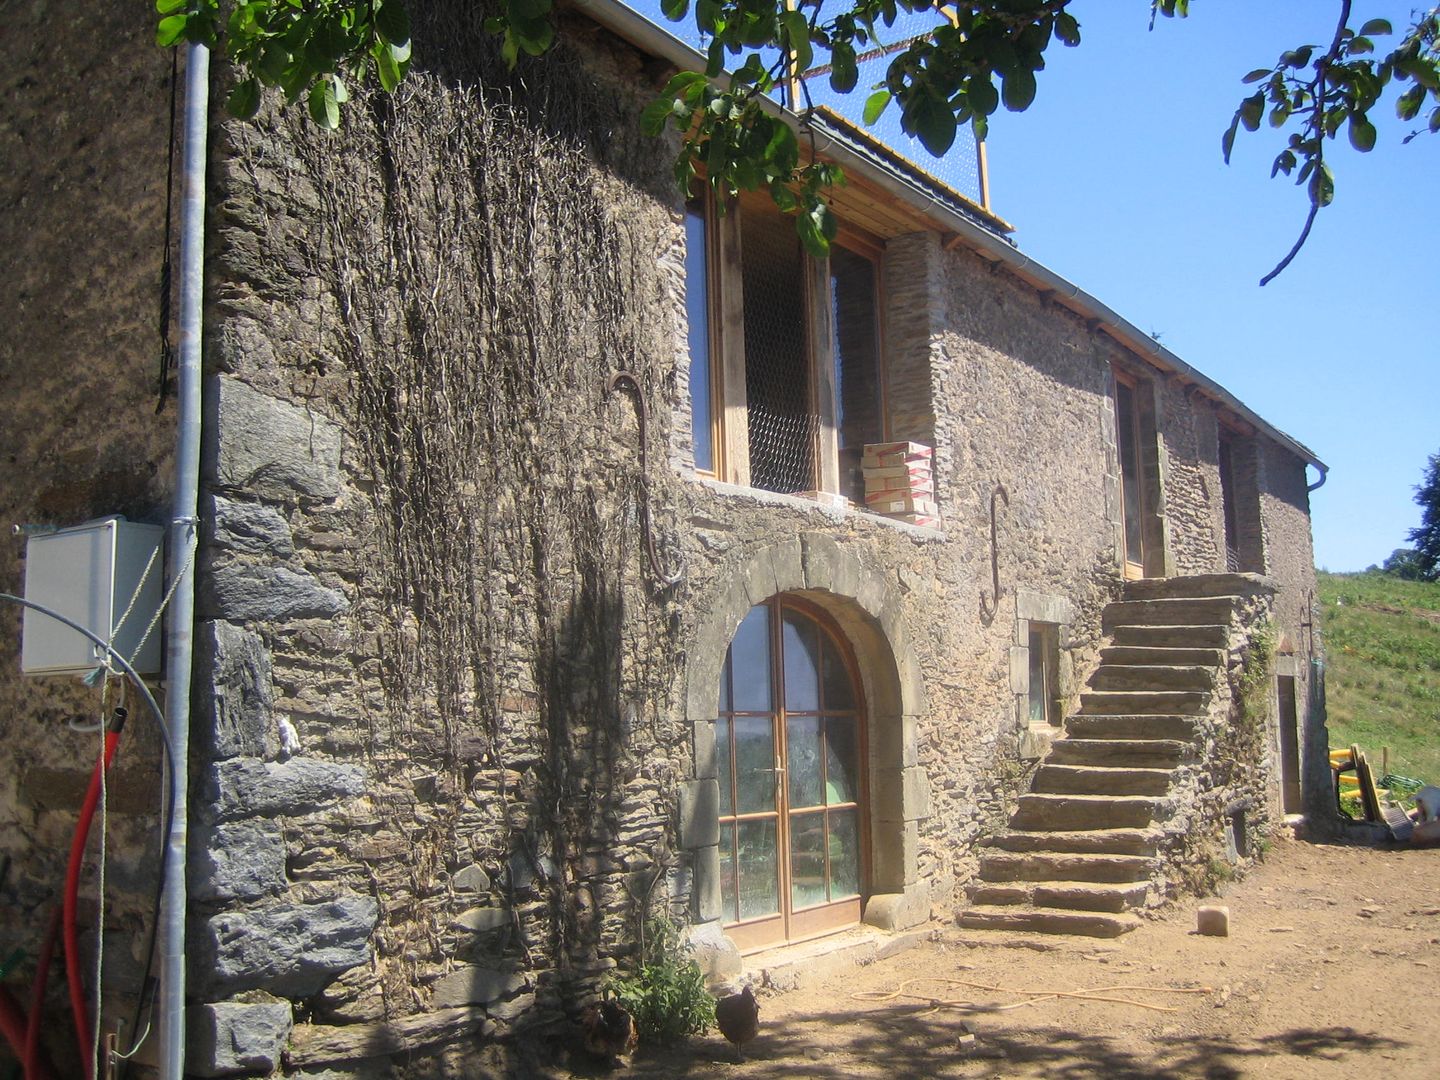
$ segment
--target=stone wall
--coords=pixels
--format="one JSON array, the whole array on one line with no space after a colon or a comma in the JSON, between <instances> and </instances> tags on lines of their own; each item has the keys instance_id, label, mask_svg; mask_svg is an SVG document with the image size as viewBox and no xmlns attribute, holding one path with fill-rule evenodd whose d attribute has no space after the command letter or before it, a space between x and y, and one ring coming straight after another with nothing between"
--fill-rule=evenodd
<instances>
[{"instance_id":1,"label":"stone wall","mask_svg":"<svg viewBox=\"0 0 1440 1080\"><path fill-rule=\"evenodd\" d=\"M70 526L113 513L161 525L168 521L174 405L159 398L170 56L153 47L153 5L140 0L101 5L58 0L52 3L7 5L0 34L0 161L0 279L4 279L4 337L0 344L0 399L4 404L5 449L0 455L0 592L23 593L25 539L12 534L12 525ZM70 842L102 736L71 729L96 722L104 711L99 692L70 677L21 677L19 670L21 611L0 603L0 729L7 749L0 770L0 953L24 957L8 974L14 987L28 987L50 910L59 903ZM111 778L105 918L107 1007L126 1015L136 999L144 940L152 915L161 751L155 721L131 694L130 719ZM86 864L81 911L81 948L88 957L95 947L97 822ZM61 995L55 998L53 1051L62 1074L73 1074L73 1042L59 1013Z\"/></svg>"}]
</instances>

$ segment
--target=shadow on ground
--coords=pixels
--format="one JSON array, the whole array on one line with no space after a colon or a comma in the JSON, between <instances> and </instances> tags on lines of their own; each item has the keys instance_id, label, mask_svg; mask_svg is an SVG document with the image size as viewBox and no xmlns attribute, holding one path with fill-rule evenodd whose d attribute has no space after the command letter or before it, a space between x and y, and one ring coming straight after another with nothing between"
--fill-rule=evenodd
<instances>
[{"instance_id":1,"label":"shadow on ground","mask_svg":"<svg viewBox=\"0 0 1440 1080\"><path fill-rule=\"evenodd\" d=\"M1365 1054L1400 1049L1405 1043L1346 1027L1298 1028L1256 1039L1174 1035L1154 1037L1142 1054L1121 1046L1116 1038L1053 1028L1007 1029L990 1018L975 1026L980 1033L971 1039L966 1019L954 1013L938 1014L924 1006L873 1010L860 1014L840 1012L788 1018L781 1028L764 1029L739 1060L733 1048L714 1035L666 1050L642 1050L625 1076L635 1078L710 1077L719 1074L761 1078L798 1075L823 1080L870 1076L901 1077L976 1076L1014 1070L1060 1079L1102 1076L1124 1080L1204 1077L1208 1080L1228 1080L1250 1073L1261 1060L1291 1057L1360 1062ZM603 1076L608 1072L577 1059L571 1076Z\"/></svg>"}]
</instances>

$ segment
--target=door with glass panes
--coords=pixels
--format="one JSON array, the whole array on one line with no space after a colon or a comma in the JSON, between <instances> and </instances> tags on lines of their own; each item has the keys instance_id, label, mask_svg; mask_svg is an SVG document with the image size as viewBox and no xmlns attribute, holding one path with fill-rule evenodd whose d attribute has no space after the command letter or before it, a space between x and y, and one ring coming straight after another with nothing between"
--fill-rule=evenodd
<instances>
[{"instance_id":1,"label":"door with glass panes","mask_svg":"<svg viewBox=\"0 0 1440 1080\"><path fill-rule=\"evenodd\" d=\"M742 951L819 935L859 922L865 881L865 838L864 715L853 655L823 611L797 597L778 597L751 609L732 640L723 669L716 742L720 791L720 864L723 922Z\"/></svg>"}]
</instances>

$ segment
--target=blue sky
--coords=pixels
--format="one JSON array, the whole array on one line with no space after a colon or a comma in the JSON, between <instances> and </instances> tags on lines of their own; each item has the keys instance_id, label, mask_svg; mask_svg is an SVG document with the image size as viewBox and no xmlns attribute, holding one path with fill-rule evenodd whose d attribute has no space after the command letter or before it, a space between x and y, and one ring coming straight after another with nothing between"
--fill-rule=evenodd
<instances>
[{"instance_id":1,"label":"blue sky","mask_svg":"<svg viewBox=\"0 0 1440 1080\"><path fill-rule=\"evenodd\" d=\"M1294 243L1307 208L1303 191L1268 173L1283 140L1267 127L1239 137L1230 167L1222 162L1219 139L1243 93L1240 78L1298 44L1329 42L1339 4L1328 0L1192 0L1190 19L1159 21L1150 33L1146 0L1091 0L1074 5L1084 38L1079 49L1051 49L1036 102L1027 113L995 116L988 148L993 209L1013 224L1020 247L1104 301L1312 449L1332 468L1326 485L1311 495L1318 566L1349 571L1382 561L1420 519L1412 494L1429 454L1440 452L1440 287L1440 136L1421 136L1407 146L1391 105L1374 110L1381 143L1370 155L1355 154L1344 139L1330 159L1337 175L1337 201L1321 213L1307 246L1283 275L1262 289L1257 282ZM1402 29L1411 4L1356 1L1354 25L1381 15Z\"/></svg>"}]
</instances>

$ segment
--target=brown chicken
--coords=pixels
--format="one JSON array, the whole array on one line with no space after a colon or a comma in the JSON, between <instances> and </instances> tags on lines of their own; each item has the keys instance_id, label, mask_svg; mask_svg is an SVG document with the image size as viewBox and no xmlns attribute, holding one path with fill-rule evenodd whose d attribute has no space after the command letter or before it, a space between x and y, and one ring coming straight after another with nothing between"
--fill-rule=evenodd
<instances>
[{"instance_id":1,"label":"brown chicken","mask_svg":"<svg viewBox=\"0 0 1440 1080\"><path fill-rule=\"evenodd\" d=\"M758 1032L759 1007L750 987L746 986L740 993L731 994L717 1001L715 1011L717 1024L724 1037L737 1047L737 1058L743 1059L743 1045L755 1038Z\"/></svg>"},{"instance_id":2,"label":"brown chicken","mask_svg":"<svg viewBox=\"0 0 1440 1080\"><path fill-rule=\"evenodd\" d=\"M632 1054L638 1044L638 1030L630 1013L615 1000L606 1000L598 1006L592 1005L586 1008L581 1019L584 1035L584 1048L594 1056L610 1061Z\"/></svg>"}]
</instances>

